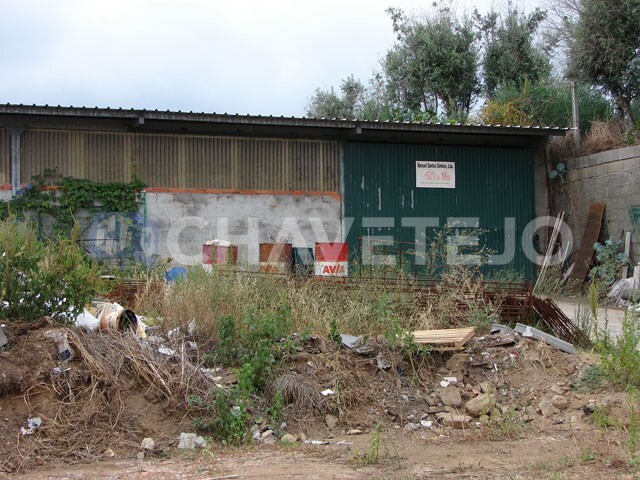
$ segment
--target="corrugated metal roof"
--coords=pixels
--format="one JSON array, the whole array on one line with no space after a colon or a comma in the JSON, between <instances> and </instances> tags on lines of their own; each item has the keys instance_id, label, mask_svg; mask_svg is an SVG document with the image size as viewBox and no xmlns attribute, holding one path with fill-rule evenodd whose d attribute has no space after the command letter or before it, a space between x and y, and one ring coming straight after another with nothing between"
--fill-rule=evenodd
<instances>
[{"instance_id":1,"label":"corrugated metal roof","mask_svg":"<svg viewBox=\"0 0 640 480\"><path fill-rule=\"evenodd\" d=\"M180 122L195 122L225 124L254 125L281 127L304 127L342 129L365 128L369 130L378 130L404 132L480 133L497 134L538 135L564 135L570 128L553 126L540 126L460 123L364 120L345 118L319 118L232 114L225 113L187 112L181 111L113 108L36 105L8 104L0 105L0 115L22 115L97 118L106 119L120 119L165 121Z\"/></svg>"}]
</instances>

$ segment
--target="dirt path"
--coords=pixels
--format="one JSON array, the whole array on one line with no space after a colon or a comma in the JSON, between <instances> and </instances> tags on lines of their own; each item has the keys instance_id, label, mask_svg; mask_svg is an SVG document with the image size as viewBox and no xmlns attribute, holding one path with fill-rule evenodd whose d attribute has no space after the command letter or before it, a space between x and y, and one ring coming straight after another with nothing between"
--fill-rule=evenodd
<instances>
[{"instance_id":1,"label":"dirt path","mask_svg":"<svg viewBox=\"0 0 640 480\"><path fill-rule=\"evenodd\" d=\"M317 446L302 445L292 446L258 446L239 449L219 449L178 453L168 458L154 458L147 460L119 460L81 465L63 465L13 477L20 480L75 480L94 479L109 480L123 478L169 480L266 479L389 479L393 478L420 479L442 478L449 479L571 479L590 480L632 478L610 444L606 442L593 431L575 431L564 425L556 425L546 431L530 432L523 438L512 440L486 441L473 434L460 438L437 436L431 433L415 433L387 432L382 435L377 463L368 466L362 459L373 443L369 435L334 438L331 445ZM335 445L339 440L353 444L347 445Z\"/></svg>"},{"instance_id":2,"label":"dirt path","mask_svg":"<svg viewBox=\"0 0 640 480\"><path fill-rule=\"evenodd\" d=\"M607 329L613 337L619 337L622 331L622 323L626 310L625 308L609 307L600 307L598 313L598 323L600 329ZM554 300L558 306L571 320L576 321L576 318L589 312L588 302L584 299L578 299L562 298Z\"/></svg>"}]
</instances>

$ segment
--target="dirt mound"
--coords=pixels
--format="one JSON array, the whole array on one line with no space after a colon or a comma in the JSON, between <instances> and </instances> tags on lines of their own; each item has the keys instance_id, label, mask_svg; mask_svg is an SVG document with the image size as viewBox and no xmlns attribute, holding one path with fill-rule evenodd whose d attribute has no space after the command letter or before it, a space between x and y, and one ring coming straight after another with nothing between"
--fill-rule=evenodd
<instances>
[{"instance_id":1,"label":"dirt mound","mask_svg":"<svg viewBox=\"0 0 640 480\"><path fill-rule=\"evenodd\" d=\"M383 337L371 338L352 349L318 336L296 337L297 349L284 356L262 395L254 398L257 412L266 411L275 392L280 392L285 403L286 426L282 432L305 433L307 438L329 438L355 431L371 432L380 427L419 432L436 436L475 432L488 438L518 436L526 425L541 429L556 423L579 424L584 418L583 408L587 402L571 388L586 365L579 356L562 353L551 346L510 333L472 338L462 353L436 352L409 355L398 345L390 345ZM192 419L201 413L191 407L190 397L211 402L226 377L234 381L231 369L203 369L202 352L184 337L169 341L166 335L156 335L143 340L131 334L104 334L43 323L28 329L6 329L11 342L9 350L0 355L0 441L4 454L0 460L0 472L26 471L51 461L91 461L115 455L134 458L144 437L154 437L157 451L172 445L181 431L193 431ZM67 363L59 359L50 331L66 337L75 357ZM29 418L39 417L42 423L29 434L22 434ZM273 428L265 422L253 428Z\"/></svg>"},{"instance_id":2,"label":"dirt mound","mask_svg":"<svg viewBox=\"0 0 640 480\"><path fill-rule=\"evenodd\" d=\"M188 409L188 394L195 392L205 397L214 385L183 352L188 351L183 342L173 346L172 355L162 355L152 343L143 341L131 334L104 334L43 323L28 329L7 328L11 347L0 355L1 376L0 415L3 424L0 433L3 455L0 459L0 471L20 471L54 460L94 460L119 451L137 453L141 438L153 434L158 450L173 442ZM75 357L69 362L62 361L52 336L65 336ZM27 428L27 418L39 418L42 422L33 432L21 433L21 428Z\"/></svg>"}]
</instances>

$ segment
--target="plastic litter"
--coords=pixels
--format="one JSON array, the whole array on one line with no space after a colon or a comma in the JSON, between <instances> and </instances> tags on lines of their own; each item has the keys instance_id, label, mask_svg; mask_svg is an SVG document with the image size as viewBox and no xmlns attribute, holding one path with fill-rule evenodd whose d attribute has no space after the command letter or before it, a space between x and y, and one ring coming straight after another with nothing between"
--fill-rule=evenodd
<instances>
[{"instance_id":1,"label":"plastic litter","mask_svg":"<svg viewBox=\"0 0 640 480\"><path fill-rule=\"evenodd\" d=\"M24 436L28 435L32 435L42 424L42 419L39 417L32 417L27 419L27 428L23 427L20 428L21 434Z\"/></svg>"},{"instance_id":2,"label":"plastic litter","mask_svg":"<svg viewBox=\"0 0 640 480\"><path fill-rule=\"evenodd\" d=\"M78 327L85 328L89 330L97 330L100 324L100 320L95 316L91 314L88 310L84 309L83 308L83 312L76 317L75 321L75 325Z\"/></svg>"},{"instance_id":3,"label":"plastic litter","mask_svg":"<svg viewBox=\"0 0 640 480\"><path fill-rule=\"evenodd\" d=\"M3 330L3 329L5 326L5 324L0 324L0 350L1 352L8 343L8 340Z\"/></svg>"},{"instance_id":4,"label":"plastic litter","mask_svg":"<svg viewBox=\"0 0 640 480\"><path fill-rule=\"evenodd\" d=\"M72 360L75 356L75 352L69 344L68 341L68 337L66 332L58 330L49 330L44 332L44 336L53 340L56 344L58 351L58 357L65 362Z\"/></svg>"}]
</instances>

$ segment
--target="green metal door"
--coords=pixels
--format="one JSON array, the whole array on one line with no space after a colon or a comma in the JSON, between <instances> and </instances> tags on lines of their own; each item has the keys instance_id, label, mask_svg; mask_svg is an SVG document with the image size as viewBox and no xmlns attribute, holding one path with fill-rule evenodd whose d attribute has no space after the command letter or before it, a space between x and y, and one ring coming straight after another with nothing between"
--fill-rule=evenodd
<instances>
[{"instance_id":1,"label":"green metal door","mask_svg":"<svg viewBox=\"0 0 640 480\"><path fill-rule=\"evenodd\" d=\"M422 228L425 223L437 223L440 229L449 224L470 226L476 221L482 233L480 242L496 254L508 253L509 249L515 250L512 260L502 267L525 273L530 278L534 271L532 262L524 255L522 244L522 234L525 227L535 217L533 159L533 153L530 149L416 145L347 143L344 147L343 165L344 185L344 216L347 224L354 219L347 236L352 259L361 258L363 242L366 238L385 236L397 242L429 242L429 236L436 232L436 227ZM417 178L424 185L422 177L423 168L417 173L416 161L423 167L448 162L454 168L449 170L455 177L455 188L417 186Z\"/></svg>"}]
</instances>

